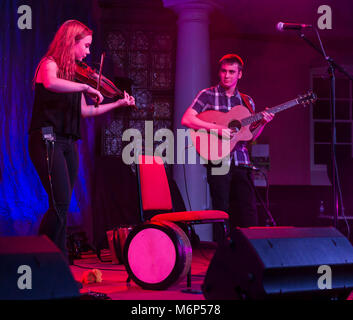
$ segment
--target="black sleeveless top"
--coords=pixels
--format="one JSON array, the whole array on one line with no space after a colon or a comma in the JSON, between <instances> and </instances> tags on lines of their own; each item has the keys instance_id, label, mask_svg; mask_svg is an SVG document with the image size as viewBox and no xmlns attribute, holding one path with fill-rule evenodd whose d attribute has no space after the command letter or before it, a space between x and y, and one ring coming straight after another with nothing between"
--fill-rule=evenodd
<instances>
[{"instance_id":1,"label":"black sleeveless top","mask_svg":"<svg viewBox=\"0 0 353 320\"><path fill-rule=\"evenodd\" d=\"M81 92L65 93L58 93L46 89L42 83L35 83L35 95L29 132L30 133L36 130L39 130L43 127L52 126L55 133L61 136L70 136L75 139L80 139L81 100Z\"/></svg>"}]
</instances>

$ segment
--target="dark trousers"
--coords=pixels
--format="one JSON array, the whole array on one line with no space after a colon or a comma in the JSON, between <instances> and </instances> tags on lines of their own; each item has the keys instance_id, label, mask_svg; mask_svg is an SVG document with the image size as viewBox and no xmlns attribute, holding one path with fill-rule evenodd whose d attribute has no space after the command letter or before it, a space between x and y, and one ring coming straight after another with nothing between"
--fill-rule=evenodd
<instances>
[{"instance_id":1,"label":"dark trousers","mask_svg":"<svg viewBox=\"0 0 353 320\"><path fill-rule=\"evenodd\" d=\"M253 183L251 179L251 173L249 168L239 167L232 164L227 175L212 175L211 168L209 165L207 168L207 177L210 188L213 209L225 211L229 214L229 227L231 232L236 227L249 227L258 225L258 218L256 204L256 196Z\"/></svg>"},{"instance_id":2,"label":"dark trousers","mask_svg":"<svg viewBox=\"0 0 353 320\"><path fill-rule=\"evenodd\" d=\"M48 195L49 204L49 208L42 218L38 233L41 235L47 235L57 246L61 250L65 256L67 256L66 239L66 230L67 214L70 204L74 183L76 179L78 171L78 156L77 147L75 141L67 137L57 137L54 146L54 151L52 154L52 146L49 150L49 156L51 163L51 176L54 200L55 200L55 208L51 191L48 174L48 169L46 153L47 148L43 139L40 131L35 131L30 134L29 139L29 154L32 161L44 188Z\"/></svg>"}]
</instances>

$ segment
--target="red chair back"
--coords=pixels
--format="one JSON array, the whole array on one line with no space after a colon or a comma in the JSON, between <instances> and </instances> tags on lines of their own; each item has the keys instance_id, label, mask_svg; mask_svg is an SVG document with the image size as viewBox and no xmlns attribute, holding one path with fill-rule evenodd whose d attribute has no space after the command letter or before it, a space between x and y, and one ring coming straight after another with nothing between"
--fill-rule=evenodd
<instances>
[{"instance_id":1,"label":"red chair back","mask_svg":"<svg viewBox=\"0 0 353 320\"><path fill-rule=\"evenodd\" d=\"M162 158L157 156L143 155L139 155L138 160L139 179L141 196L142 206L143 211L154 210L173 210L172 201L168 181L163 162Z\"/></svg>"}]
</instances>

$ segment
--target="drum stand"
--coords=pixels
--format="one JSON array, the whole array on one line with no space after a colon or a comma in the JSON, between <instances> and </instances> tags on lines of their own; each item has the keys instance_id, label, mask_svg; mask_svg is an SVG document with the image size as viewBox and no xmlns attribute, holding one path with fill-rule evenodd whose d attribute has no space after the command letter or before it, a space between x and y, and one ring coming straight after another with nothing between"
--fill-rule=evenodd
<instances>
[{"instance_id":1,"label":"drum stand","mask_svg":"<svg viewBox=\"0 0 353 320\"><path fill-rule=\"evenodd\" d=\"M187 287L186 289L182 289L181 292L185 293L198 294L203 294L203 291L201 290L192 289L191 286L191 265L190 268L187 274ZM185 223L188 231L188 236L191 242L192 234L192 224ZM228 233L229 231L227 227L226 223L224 223L224 236L225 240L228 236Z\"/></svg>"},{"instance_id":2,"label":"drum stand","mask_svg":"<svg viewBox=\"0 0 353 320\"><path fill-rule=\"evenodd\" d=\"M185 293L194 294L203 294L202 290L198 290L194 289L191 288L191 269L192 265L190 265L190 268L187 274L187 287L186 289L182 289L181 292ZM192 232L192 225L188 224L186 224L186 225L188 232L188 236L191 242Z\"/></svg>"},{"instance_id":3,"label":"drum stand","mask_svg":"<svg viewBox=\"0 0 353 320\"><path fill-rule=\"evenodd\" d=\"M129 288L131 285L131 279L130 274L126 280L126 284Z\"/></svg>"}]
</instances>

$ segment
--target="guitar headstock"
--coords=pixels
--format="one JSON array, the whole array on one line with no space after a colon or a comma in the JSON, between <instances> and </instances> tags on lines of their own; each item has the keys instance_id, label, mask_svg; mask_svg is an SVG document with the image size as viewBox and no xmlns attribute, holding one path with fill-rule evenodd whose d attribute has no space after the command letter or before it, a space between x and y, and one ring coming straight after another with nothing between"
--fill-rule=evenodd
<instances>
[{"instance_id":1,"label":"guitar headstock","mask_svg":"<svg viewBox=\"0 0 353 320\"><path fill-rule=\"evenodd\" d=\"M310 103L314 103L317 99L317 95L313 92L311 90L306 93L307 94L301 95L299 95L297 99L298 103L305 105L309 104Z\"/></svg>"}]
</instances>

